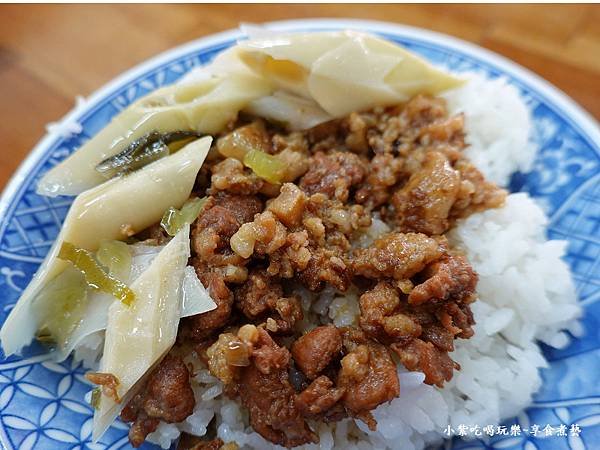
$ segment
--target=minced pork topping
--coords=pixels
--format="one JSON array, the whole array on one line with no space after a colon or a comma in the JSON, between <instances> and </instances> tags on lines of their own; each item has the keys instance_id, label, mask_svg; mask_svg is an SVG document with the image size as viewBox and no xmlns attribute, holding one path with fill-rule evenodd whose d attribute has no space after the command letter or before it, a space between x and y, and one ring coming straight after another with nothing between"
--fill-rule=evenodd
<instances>
[{"instance_id":1,"label":"minced pork topping","mask_svg":"<svg viewBox=\"0 0 600 450\"><path fill-rule=\"evenodd\" d=\"M149 377L145 388L126 406L121 418L132 423L129 440L138 447L160 421L180 422L193 412L195 401L190 382L194 370L184 364L182 357L194 358L225 384L225 395L238 400L248 411L251 427L269 441L289 448L319 440L307 421L334 422L350 416L363 421L373 430L378 426L370 411L400 395L397 365L425 373L425 383L442 387L460 367L450 357L456 338L470 339L474 323L470 305L475 299L477 276L464 255L450 246L444 235L460 217L502 205L507 193L486 180L464 155L464 116L449 116L443 99L417 96L405 104L358 113L300 132L288 133L257 118L242 117L217 139L197 179L193 196L208 198L191 231L192 265L218 308L181 321L177 344ZM328 318L316 315L299 294L312 293L314 300L323 289L358 292L360 314L353 326L337 328ZM367 238L374 222L384 222L388 230L374 238ZM144 237L167 239L157 226ZM217 449L223 444L219 439L199 445Z\"/></svg>"}]
</instances>

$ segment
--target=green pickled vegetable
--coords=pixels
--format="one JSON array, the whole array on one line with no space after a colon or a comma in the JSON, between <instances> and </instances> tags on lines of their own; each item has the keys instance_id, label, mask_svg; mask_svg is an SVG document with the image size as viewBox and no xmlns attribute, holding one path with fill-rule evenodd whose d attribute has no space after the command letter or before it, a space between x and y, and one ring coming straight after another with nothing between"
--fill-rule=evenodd
<instances>
[{"instance_id":1,"label":"green pickled vegetable","mask_svg":"<svg viewBox=\"0 0 600 450\"><path fill-rule=\"evenodd\" d=\"M168 144L169 153L172 154L176 152L182 148L189 143L197 139L199 137L195 136L191 136L193 137L190 137L175 141Z\"/></svg>"},{"instance_id":2,"label":"green pickled vegetable","mask_svg":"<svg viewBox=\"0 0 600 450\"><path fill-rule=\"evenodd\" d=\"M231 157L243 161L245 154L254 149L263 150L270 145L270 139L262 121L255 121L247 125L237 128L231 132L217 140L216 145L218 152L227 157Z\"/></svg>"},{"instance_id":3,"label":"green pickled vegetable","mask_svg":"<svg viewBox=\"0 0 600 450\"><path fill-rule=\"evenodd\" d=\"M44 327L39 330L38 331L36 335L35 339L44 345L53 346L57 344L56 339L48 328L44 326Z\"/></svg>"},{"instance_id":4,"label":"green pickled vegetable","mask_svg":"<svg viewBox=\"0 0 600 450\"><path fill-rule=\"evenodd\" d=\"M135 300L135 294L131 289L118 279L106 273L96 261L90 252L84 249L79 248L68 242L63 242L58 257L61 259L71 262L78 270L82 272L88 285L93 288L97 289L112 295L126 305L130 305Z\"/></svg>"},{"instance_id":5,"label":"green pickled vegetable","mask_svg":"<svg viewBox=\"0 0 600 450\"><path fill-rule=\"evenodd\" d=\"M134 141L122 151L102 161L95 167L96 171L108 178L136 170L163 157L175 152L191 141L202 136L197 133L190 131L178 131L166 133L161 133L154 131Z\"/></svg>"},{"instance_id":6,"label":"green pickled vegetable","mask_svg":"<svg viewBox=\"0 0 600 450\"><path fill-rule=\"evenodd\" d=\"M165 212L161 221L161 225L170 236L175 236L180 229L186 224L191 224L199 215L202 210L207 199L205 198L193 198L195 199L190 199L184 204L180 210L173 207L171 207Z\"/></svg>"},{"instance_id":7,"label":"green pickled vegetable","mask_svg":"<svg viewBox=\"0 0 600 450\"><path fill-rule=\"evenodd\" d=\"M73 268L69 267L48 283L35 301L36 307L42 317L37 338L41 342L48 345L57 344L61 346L65 345L73 331L83 318L87 302L87 284L83 274Z\"/></svg>"},{"instance_id":8,"label":"green pickled vegetable","mask_svg":"<svg viewBox=\"0 0 600 450\"><path fill-rule=\"evenodd\" d=\"M122 241L112 240L105 240L100 243L99 249L96 253L96 258L103 266L107 268L110 274L118 278L119 280L124 281L128 279L131 271L132 256L128 245Z\"/></svg>"},{"instance_id":9,"label":"green pickled vegetable","mask_svg":"<svg viewBox=\"0 0 600 450\"><path fill-rule=\"evenodd\" d=\"M259 177L273 184L280 184L284 179L286 172L286 167L284 163L274 155L271 155L259 150L251 150L244 155L243 164L248 167Z\"/></svg>"},{"instance_id":10,"label":"green pickled vegetable","mask_svg":"<svg viewBox=\"0 0 600 450\"><path fill-rule=\"evenodd\" d=\"M136 170L169 154L169 147L159 140L137 151L130 151L120 153L111 158L103 161L96 166L96 170L108 179L118 175Z\"/></svg>"},{"instance_id":11,"label":"green pickled vegetable","mask_svg":"<svg viewBox=\"0 0 600 450\"><path fill-rule=\"evenodd\" d=\"M101 388L99 387L95 387L92 392L90 404L94 410L95 410L99 409L101 398L101 393L102 395Z\"/></svg>"}]
</instances>

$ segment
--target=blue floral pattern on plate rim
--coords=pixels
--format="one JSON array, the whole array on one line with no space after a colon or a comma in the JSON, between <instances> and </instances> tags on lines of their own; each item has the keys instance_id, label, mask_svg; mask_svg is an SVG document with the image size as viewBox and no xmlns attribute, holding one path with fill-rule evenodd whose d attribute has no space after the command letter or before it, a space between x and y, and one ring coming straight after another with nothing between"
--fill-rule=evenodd
<instances>
[{"instance_id":1,"label":"blue floral pattern on plate rim","mask_svg":"<svg viewBox=\"0 0 600 450\"><path fill-rule=\"evenodd\" d=\"M569 240L567 260L572 270L581 304L585 309L583 324L587 333L562 351L543 347L551 367L542 371L544 383L530 408L504 425L518 424L525 428L532 424L579 425L582 434L563 437L499 436L486 440L448 442L445 447L459 449L505 448L510 449L592 449L600 447L600 384L594 374L600 372L600 133L596 122L561 92L530 72L493 53L451 37L414 28L371 21L315 19L272 23L272 28L285 30L362 29L379 34L408 48L435 63L457 71L478 71L491 78L503 76L519 89L531 112L534 124L534 140L540 149L532 173L513 175L511 190L528 192L543 203L550 218L548 237ZM41 175L101 129L113 116L136 99L157 87L174 82L192 68L207 62L242 36L238 31L230 31L195 41L162 54L120 76L66 116L63 121L82 123L82 133L66 138L51 133L42 140L22 165L7 187L0 202L0 323L4 320L51 245L71 202L69 198L50 199L36 195L35 187ZM89 389L81 367L69 360L62 364L53 363L42 354L34 352L23 357L0 358L0 442L5 449L112 449L129 448L124 424L116 423L97 444L91 443L92 409L84 402L84 395ZM156 448L146 443L143 448Z\"/></svg>"}]
</instances>

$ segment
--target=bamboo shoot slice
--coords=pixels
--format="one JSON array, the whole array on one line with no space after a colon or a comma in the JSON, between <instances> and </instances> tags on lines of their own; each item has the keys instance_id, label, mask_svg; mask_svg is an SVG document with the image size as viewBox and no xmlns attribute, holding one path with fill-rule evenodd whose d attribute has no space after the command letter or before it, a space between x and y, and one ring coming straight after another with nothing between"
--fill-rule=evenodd
<instances>
[{"instance_id":1,"label":"bamboo shoot slice","mask_svg":"<svg viewBox=\"0 0 600 450\"><path fill-rule=\"evenodd\" d=\"M123 232L123 226L131 232L137 232L159 221L167 208L171 206L181 207L189 196L199 170L210 148L211 138L207 137L190 143L178 152L161 160L154 162L138 171L124 177L111 180L78 196L71 207L58 237L38 271L19 299L0 331L0 339L5 355L10 355L18 352L31 342L40 323L40 319L35 308L35 299L47 283L61 273L69 263L56 258L64 240L89 251L96 251L101 241L105 239L123 239L127 237Z\"/></svg>"},{"instance_id":2,"label":"bamboo shoot slice","mask_svg":"<svg viewBox=\"0 0 600 450\"><path fill-rule=\"evenodd\" d=\"M136 296L136 302L129 308L117 302L113 302L109 308L104 350L99 372L112 374L118 379L117 396L124 401L116 403L112 398L102 394L99 406L94 416L93 439L97 440L112 423L130 396L130 391L147 372L158 363L174 344L183 305L183 285L185 268L190 254L189 226L187 223L181 230L165 247L152 262L150 266L131 286ZM215 307L213 303L207 306L207 311Z\"/></svg>"},{"instance_id":3,"label":"bamboo shoot slice","mask_svg":"<svg viewBox=\"0 0 600 450\"><path fill-rule=\"evenodd\" d=\"M280 88L313 100L327 113L335 117L342 117L354 111L364 110L376 106L385 106L400 103L419 93L434 95L462 84L462 80L431 65L427 62L399 46L368 34L347 31L343 32L320 32L277 35L239 42L238 56L253 70Z\"/></svg>"},{"instance_id":4,"label":"bamboo shoot slice","mask_svg":"<svg viewBox=\"0 0 600 450\"><path fill-rule=\"evenodd\" d=\"M94 333L105 330L108 322L108 309L116 299L110 295L99 292L88 293L88 300L82 319L76 328L65 341L62 346L57 347L53 354L54 359L58 362L62 362L68 357L84 338ZM185 266L183 284L183 304L181 314L181 318L192 316L216 308L216 305L198 278L193 267ZM127 281L129 285L142 273L149 267L153 260L165 246L157 246L153 255L147 254L133 258L132 275Z\"/></svg>"},{"instance_id":5,"label":"bamboo shoot slice","mask_svg":"<svg viewBox=\"0 0 600 450\"><path fill-rule=\"evenodd\" d=\"M292 131L309 129L317 125L332 119L332 116L326 113L314 100L301 97L282 91L277 91L270 96L262 97L251 102L245 109L246 112L262 117L274 123L279 124Z\"/></svg>"},{"instance_id":6,"label":"bamboo shoot slice","mask_svg":"<svg viewBox=\"0 0 600 450\"><path fill-rule=\"evenodd\" d=\"M96 165L105 159L118 153L132 142L153 131L163 133L177 131L192 131L200 133L214 134L222 130L229 121L252 100L270 93L269 83L253 75L232 74L225 77L211 77L187 83L181 83L159 89L138 100L118 115L103 129L74 153L47 173L38 184L38 193L46 196L69 195L76 195L105 181L104 176L95 170Z\"/></svg>"}]
</instances>

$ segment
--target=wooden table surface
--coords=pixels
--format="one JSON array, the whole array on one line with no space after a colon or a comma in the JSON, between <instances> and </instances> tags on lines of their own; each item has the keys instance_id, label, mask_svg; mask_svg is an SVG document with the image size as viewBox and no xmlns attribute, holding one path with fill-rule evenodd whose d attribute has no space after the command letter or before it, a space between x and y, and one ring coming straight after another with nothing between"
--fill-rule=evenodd
<instances>
[{"instance_id":1,"label":"wooden table surface","mask_svg":"<svg viewBox=\"0 0 600 450\"><path fill-rule=\"evenodd\" d=\"M295 5L227 5L0 5L0 135L3 141L0 156L0 190L30 150L45 133L45 124L60 118L74 106L75 95L86 96L123 71L153 55L189 40L237 26L239 22L258 22L284 19L318 17L348 17L389 21L426 28L456 36L500 53L534 71L563 90L596 117L600 116L600 5L363 5L357 4L317 5L313 4Z\"/></svg>"}]
</instances>

